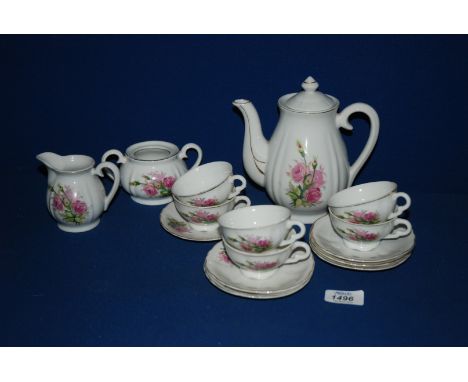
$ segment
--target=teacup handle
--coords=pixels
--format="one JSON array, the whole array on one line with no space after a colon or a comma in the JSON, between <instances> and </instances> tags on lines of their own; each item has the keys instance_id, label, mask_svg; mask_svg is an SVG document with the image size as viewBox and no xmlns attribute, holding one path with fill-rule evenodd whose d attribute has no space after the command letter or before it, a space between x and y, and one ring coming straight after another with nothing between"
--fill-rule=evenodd
<instances>
[{"instance_id":1,"label":"teacup handle","mask_svg":"<svg viewBox=\"0 0 468 382\"><path fill-rule=\"evenodd\" d=\"M300 239L305 235L306 230L305 225L301 222L292 220L288 220L286 224L288 231L295 226L299 227L299 232L295 232L290 238L282 241L279 245L281 247L289 245L294 242L295 242Z\"/></svg>"},{"instance_id":2,"label":"teacup handle","mask_svg":"<svg viewBox=\"0 0 468 382\"><path fill-rule=\"evenodd\" d=\"M286 260L284 264L289 264L296 263L300 261L305 260L311 255L311 251L310 247L307 243L303 242L296 241L293 245L292 253L290 257ZM301 251L299 254L295 253L297 248L302 248L306 251L304 252Z\"/></svg>"},{"instance_id":3,"label":"teacup handle","mask_svg":"<svg viewBox=\"0 0 468 382\"><path fill-rule=\"evenodd\" d=\"M102 171L104 168L108 168L112 173L113 176L108 175L113 181L112 187L110 191L106 196L104 202L104 211L107 210L110 203L114 197L116 193L119 186L120 180L120 172L117 166L110 162L101 162L97 167L92 170L93 174L103 177L107 173Z\"/></svg>"},{"instance_id":4,"label":"teacup handle","mask_svg":"<svg viewBox=\"0 0 468 382\"><path fill-rule=\"evenodd\" d=\"M191 169L199 166L202 160L202 149L196 144L192 143L188 143L183 146L178 155L179 160L180 159L185 159L188 157L187 152L188 150L193 149L197 152L197 158Z\"/></svg>"},{"instance_id":5,"label":"teacup handle","mask_svg":"<svg viewBox=\"0 0 468 382\"><path fill-rule=\"evenodd\" d=\"M246 188L246 180L243 176L239 175L234 175L229 178L229 179L234 185L235 180L239 180L241 183L241 185L237 186L231 194L229 194L228 199L230 199L235 196L239 194L240 192Z\"/></svg>"},{"instance_id":6,"label":"teacup handle","mask_svg":"<svg viewBox=\"0 0 468 382\"><path fill-rule=\"evenodd\" d=\"M122 152L116 149L112 149L107 151L103 154L101 158L101 162L106 162L110 156L114 156L114 155L118 157L117 163L118 163L122 164L127 162L128 161L126 157L122 154ZM106 175L111 179L114 180L113 174L109 171L105 171Z\"/></svg>"},{"instance_id":7,"label":"teacup handle","mask_svg":"<svg viewBox=\"0 0 468 382\"><path fill-rule=\"evenodd\" d=\"M361 112L367 115L370 121L370 132L369 137L361 153L350 168L349 173L348 187L352 184L357 174L364 164L370 155L377 141L380 123L378 115L374 109L369 105L358 102L348 106L339 113L336 117L336 123L338 128L342 127L348 130L352 130L353 128L348 119L353 113Z\"/></svg>"},{"instance_id":8,"label":"teacup handle","mask_svg":"<svg viewBox=\"0 0 468 382\"><path fill-rule=\"evenodd\" d=\"M388 219L392 219L396 217L401 215L402 213L403 212L409 208L411 204L411 199L409 195L403 192L397 192L392 195L393 200L396 200L401 197L401 198L405 199L406 204L399 206L398 206L397 210L391 214L388 218Z\"/></svg>"},{"instance_id":9,"label":"teacup handle","mask_svg":"<svg viewBox=\"0 0 468 382\"><path fill-rule=\"evenodd\" d=\"M251 201L247 196L241 195L243 196L238 196L235 198L234 205L235 203L234 209L240 208L247 207L251 205ZM240 202L244 202L246 206L238 207L238 203Z\"/></svg>"},{"instance_id":10,"label":"teacup handle","mask_svg":"<svg viewBox=\"0 0 468 382\"><path fill-rule=\"evenodd\" d=\"M412 230L412 226L410 222L405 219L401 219L397 218L399 219L395 219L395 226L398 225L402 225L406 226L406 229L402 231L393 232L384 237L383 239L393 239L408 235Z\"/></svg>"}]
</instances>

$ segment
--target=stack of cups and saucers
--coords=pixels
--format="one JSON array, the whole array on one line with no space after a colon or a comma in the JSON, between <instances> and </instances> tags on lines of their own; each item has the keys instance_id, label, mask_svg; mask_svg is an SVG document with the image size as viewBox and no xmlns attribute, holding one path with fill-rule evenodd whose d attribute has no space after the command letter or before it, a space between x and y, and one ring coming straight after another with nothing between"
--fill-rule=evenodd
<instances>
[{"instance_id":1,"label":"stack of cups and saucers","mask_svg":"<svg viewBox=\"0 0 468 382\"><path fill-rule=\"evenodd\" d=\"M389 181L379 181L354 186L343 190L333 195L328 202L328 214L317 220L311 229L309 242L313 252L323 260L339 267L356 270L375 271L393 268L401 264L409 258L415 243L415 236L410 222L399 217L411 206L411 200L408 194L401 192L397 192L397 184ZM398 198L405 200L403 205L397 205Z\"/></svg>"},{"instance_id":2,"label":"stack of cups and saucers","mask_svg":"<svg viewBox=\"0 0 468 382\"><path fill-rule=\"evenodd\" d=\"M288 208L274 205L262 205L252 206L248 197L239 194L246 188L246 179L240 175L234 175L231 163L219 161L208 163L192 169L178 178L172 188L173 201L162 210L160 219L163 228L173 235L187 240L198 241L218 241L206 256L204 267L205 274L209 281L218 288L230 294L245 297L260 299L278 298L289 295L303 288L311 279L314 268L314 262L309 245L299 240L305 236L306 228L303 223L291 219L291 213ZM236 181L241 183L236 186Z\"/></svg>"}]
</instances>

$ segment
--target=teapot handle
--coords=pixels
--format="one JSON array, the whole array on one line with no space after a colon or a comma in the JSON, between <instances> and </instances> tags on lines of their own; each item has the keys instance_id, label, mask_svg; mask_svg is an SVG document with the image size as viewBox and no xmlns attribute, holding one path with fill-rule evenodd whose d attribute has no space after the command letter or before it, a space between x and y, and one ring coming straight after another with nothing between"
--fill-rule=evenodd
<instances>
[{"instance_id":1,"label":"teapot handle","mask_svg":"<svg viewBox=\"0 0 468 382\"><path fill-rule=\"evenodd\" d=\"M357 112L361 112L367 115L370 120L370 133L366 145L359 156L350 168L349 175L348 187L352 184L356 176L370 155L377 141L380 123L378 115L374 109L371 106L364 103L355 103L348 106L339 113L337 114L336 123L338 128L342 127L347 130L353 130L353 127L348 120L351 115Z\"/></svg>"},{"instance_id":2,"label":"teapot handle","mask_svg":"<svg viewBox=\"0 0 468 382\"><path fill-rule=\"evenodd\" d=\"M116 193L120 183L120 172L117 166L110 162L102 162L92 171L94 175L98 175L98 176L102 177L108 172L102 172L103 168L108 168L112 173L113 177L110 178L113 179L113 183L112 187L110 191L105 198L104 203L104 211L106 211L109 205Z\"/></svg>"},{"instance_id":3,"label":"teapot handle","mask_svg":"<svg viewBox=\"0 0 468 382\"><path fill-rule=\"evenodd\" d=\"M197 158L191 169L199 166L202 160L202 149L197 144L193 143L188 143L183 146L178 155L179 160L180 159L185 159L189 156L187 156L187 152L189 149L193 149L198 153Z\"/></svg>"}]
</instances>

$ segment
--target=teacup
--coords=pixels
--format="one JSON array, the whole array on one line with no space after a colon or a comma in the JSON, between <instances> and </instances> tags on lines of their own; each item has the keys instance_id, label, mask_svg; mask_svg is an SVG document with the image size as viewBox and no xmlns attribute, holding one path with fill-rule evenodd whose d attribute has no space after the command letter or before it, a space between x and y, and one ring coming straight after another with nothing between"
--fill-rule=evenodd
<instances>
[{"instance_id":1,"label":"teacup","mask_svg":"<svg viewBox=\"0 0 468 382\"><path fill-rule=\"evenodd\" d=\"M102 162L106 161L109 156L116 155L118 159L117 163L120 163L121 185L131 196L135 202L146 205L159 205L168 203L172 201L171 190L177 178L187 172L187 167L183 159L187 158L187 151L192 148L198 153L197 158L192 168L197 167L200 163L202 159L202 151L200 147L193 143L189 143L183 146L181 150L175 145L171 143L162 141L146 141L129 146L126 150L125 156L118 150L114 149L108 150L102 157Z\"/></svg>"},{"instance_id":2,"label":"teacup","mask_svg":"<svg viewBox=\"0 0 468 382\"><path fill-rule=\"evenodd\" d=\"M363 224L368 225L381 223L399 216L411 206L411 200L409 195L403 192L396 192L397 188L397 183L386 181L379 181L358 185L345 189L333 195L329 200L328 205L329 211L339 218L353 224ZM397 205L397 199L401 197L407 202L403 205Z\"/></svg>"},{"instance_id":3,"label":"teacup","mask_svg":"<svg viewBox=\"0 0 468 382\"><path fill-rule=\"evenodd\" d=\"M412 230L412 225L408 220L404 219L396 218L377 224L361 224L351 223L338 217L332 213L330 213L330 217L332 225L337 234L342 238L345 246L354 250L363 251L369 251L374 249L379 245L381 240L390 239L395 239L409 234ZM394 229L398 226L405 226L405 229Z\"/></svg>"},{"instance_id":4,"label":"teacup","mask_svg":"<svg viewBox=\"0 0 468 382\"><path fill-rule=\"evenodd\" d=\"M289 209L285 207L274 205L257 205L246 208L231 211L221 216L218 221L221 228L223 239L233 247L239 250L252 253L259 253L280 247L287 246L303 237L306 230L304 224L298 221L290 220L291 214ZM299 227L299 232L295 232L288 237L291 230L294 226Z\"/></svg>"},{"instance_id":5,"label":"teacup","mask_svg":"<svg viewBox=\"0 0 468 382\"><path fill-rule=\"evenodd\" d=\"M223 243L228 256L233 263L240 268L241 273L247 277L257 279L265 279L272 276L283 264L289 264L298 262L306 259L310 256L311 252L309 245L303 242L296 241L284 248L278 248L260 253L251 253L243 251L233 247L223 239ZM297 251L298 248L305 250L303 251Z\"/></svg>"},{"instance_id":6,"label":"teacup","mask_svg":"<svg viewBox=\"0 0 468 382\"><path fill-rule=\"evenodd\" d=\"M174 196L174 204L181 217L196 231L212 231L218 229L219 226L218 221L219 217L237 207L239 202L243 202L246 206L250 206L251 202L249 198L245 196L236 196L219 205L203 207L196 206L182 202L178 198Z\"/></svg>"},{"instance_id":7,"label":"teacup","mask_svg":"<svg viewBox=\"0 0 468 382\"><path fill-rule=\"evenodd\" d=\"M233 175L232 165L228 162L218 161L205 164L189 171L178 179L174 185L172 191L179 201L196 206L211 206L220 204L227 200L232 198L240 193L246 186L246 181L244 177L240 175ZM235 180L239 180L242 184L234 188Z\"/></svg>"}]
</instances>

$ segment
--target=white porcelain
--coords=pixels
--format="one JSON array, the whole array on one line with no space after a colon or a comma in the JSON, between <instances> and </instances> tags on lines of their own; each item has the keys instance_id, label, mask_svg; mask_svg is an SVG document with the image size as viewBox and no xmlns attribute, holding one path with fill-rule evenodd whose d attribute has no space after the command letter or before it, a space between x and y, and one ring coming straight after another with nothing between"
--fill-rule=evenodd
<instances>
[{"instance_id":1,"label":"white porcelain","mask_svg":"<svg viewBox=\"0 0 468 382\"><path fill-rule=\"evenodd\" d=\"M243 154L244 165L249 176L258 184L265 187L273 202L291 209L293 218L309 224L326 213L328 199L338 191L350 186L359 171L368 158L377 141L379 129L379 118L374 109L365 103L355 103L338 112L339 102L336 98L317 91L318 83L310 76L302 83L303 91L282 96L278 101L280 116L277 126L269 142L263 136L259 117L253 104L249 100L239 99L232 103L241 110L245 121L245 130ZM365 147L352 166L349 166L346 148L340 135L339 127L352 131L352 126L348 120L351 115L358 112L366 114L370 121L370 134Z\"/></svg>"},{"instance_id":2,"label":"white porcelain","mask_svg":"<svg viewBox=\"0 0 468 382\"><path fill-rule=\"evenodd\" d=\"M360 251L368 251L377 247L382 240L395 239L409 234L412 230L412 225L408 220L404 219L396 218L377 224L360 224L350 223L337 217L332 213L330 213L331 224L339 236L343 239L345 246L352 249ZM397 226L404 226L406 229L394 231Z\"/></svg>"},{"instance_id":3,"label":"white porcelain","mask_svg":"<svg viewBox=\"0 0 468 382\"><path fill-rule=\"evenodd\" d=\"M181 239L200 242L215 241L221 240L221 236L219 229L208 231L199 231L192 229L189 225L179 214L173 202L171 202L162 209L160 216L160 222L163 228L169 233Z\"/></svg>"},{"instance_id":4,"label":"white porcelain","mask_svg":"<svg viewBox=\"0 0 468 382\"><path fill-rule=\"evenodd\" d=\"M200 207L184 203L180 201L174 196L174 203L179 214L189 225L193 229L199 231L208 231L217 230L219 227L218 220L221 216L237 207L240 207L250 206L251 202L249 198L245 196L236 196L218 205L204 207ZM240 206L239 203L243 203Z\"/></svg>"},{"instance_id":5,"label":"white porcelain","mask_svg":"<svg viewBox=\"0 0 468 382\"><path fill-rule=\"evenodd\" d=\"M283 264L290 264L307 259L311 253L309 245L303 242L297 241L284 248L279 248L259 253L245 252L231 246L223 239L223 245L231 261L240 268L241 272L247 277L257 279L265 279L272 276ZM298 251L298 249L303 249L303 251Z\"/></svg>"},{"instance_id":6,"label":"white porcelain","mask_svg":"<svg viewBox=\"0 0 468 382\"><path fill-rule=\"evenodd\" d=\"M378 182L372 182L354 186L343 190L332 196L329 201L329 210L338 217L351 223L364 224L374 224L383 222L399 216L411 206L411 199L408 194L401 192L397 192L397 183L386 181L380 181ZM397 206L397 200L403 198L406 204Z\"/></svg>"},{"instance_id":7,"label":"white porcelain","mask_svg":"<svg viewBox=\"0 0 468 382\"><path fill-rule=\"evenodd\" d=\"M224 240L229 243L233 247L246 252L259 253L270 250L275 248L287 246L303 237L306 230L304 224L290 219L291 213L287 208L281 206L267 205L258 205L231 211L221 216L218 220ZM293 228L298 227L300 232L294 232L289 238L288 236Z\"/></svg>"},{"instance_id":8,"label":"white porcelain","mask_svg":"<svg viewBox=\"0 0 468 382\"><path fill-rule=\"evenodd\" d=\"M415 236L413 231L408 235L392 240L383 240L380 245L371 251L363 252L351 249L346 246L341 238L334 230L331 223L330 216L326 215L315 222L311 229L309 239L309 243L313 251L317 254L317 248L328 256L346 263L358 263L368 267L373 265L377 266L395 263L413 250L415 243Z\"/></svg>"},{"instance_id":9,"label":"white porcelain","mask_svg":"<svg viewBox=\"0 0 468 382\"><path fill-rule=\"evenodd\" d=\"M101 214L107 210L119 186L120 176L117 166L109 162L103 162L94 168L95 162L93 158L83 155L74 155L62 156L48 152L37 155L37 159L46 165L48 172L47 207L50 213L58 223L58 227L63 231L75 233L88 231L94 228L99 224ZM113 173L114 182L110 192L106 195L104 187L99 177L104 176L103 171L105 167Z\"/></svg>"},{"instance_id":10,"label":"white porcelain","mask_svg":"<svg viewBox=\"0 0 468 382\"><path fill-rule=\"evenodd\" d=\"M195 168L182 175L175 183L172 189L173 195L182 202L197 206L211 206L219 204L238 195L246 186L246 181L244 177L240 175L233 175L232 165L227 162L219 161L205 164ZM234 187L235 180L241 181L241 185Z\"/></svg>"},{"instance_id":11,"label":"white porcelain","mask_svg":"<svg viewBox=\"0 0 468 382\"><path fill-rule=\"evenodd\" d=\"M330 256L316 247L310 247L313 251L319 258L328 263L339 267L352 270L367 271L379 271L391 269L396 267L400 265L406 261L413 253L410 251L404 254L394 261L382 263L376 263L344 261L334 256Z\"/></svg>"},{"instance_id":12,"label":"white porcelain","mask_svg":"<svg viewBox=\"0 0 468 382\"><path fill-rule=\"evenodd\" d=\"M284 297L292 294L300 290L309 283L314 271L315 263L312 254L305 260L295 263L282 266L278 270L273 276L266 279L255 279L249 278L243 275L238 267L231 262L225 250L222 242L218 242L209 252L205 260L204 267L205 275L211 283L221 290L233 295L255 299L268 299Z\"/></svg>"},{"instance_id":13,"label":"white porcelain","mask_svg":"<svg viewBox=\"0 0 468 382\"><path fill-rule=\"evenodd\" d=\"M177 178L188 171L184 160L187 156L187 151L193 148L197 153L197 158L192 168L198 167L202 159L202 151L200 147L193 143L189 143L183 146L181 150L175 145L171 143L162 141L147 141L134 144L128 147L124 156L119 150L112 149L105 152L101 160L106 161L109 157L114 155L118 157L117 163L120 163L121 184L125 191L129 193L135 202L146 205L157 205L166 204L172 201L171 190Z\"/></svg>"}]
</instances>

